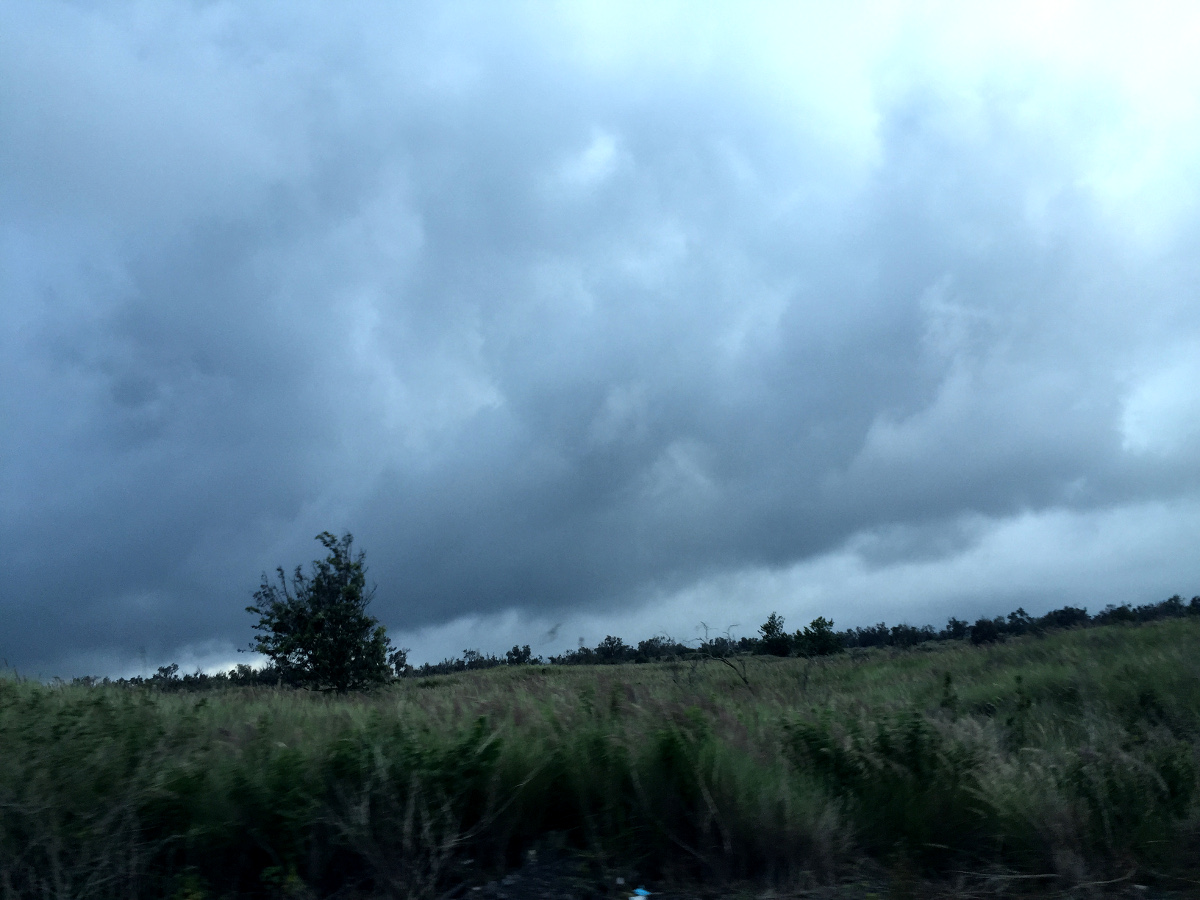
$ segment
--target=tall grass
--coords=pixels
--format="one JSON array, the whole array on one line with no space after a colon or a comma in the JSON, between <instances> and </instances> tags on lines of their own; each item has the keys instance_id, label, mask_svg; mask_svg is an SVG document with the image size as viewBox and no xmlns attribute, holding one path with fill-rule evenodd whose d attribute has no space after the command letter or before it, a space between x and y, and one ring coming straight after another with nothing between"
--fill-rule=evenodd
<instances>
[{"instance_id":1,"label":"tall grass","mask_svg":"<svg viewBox=\"0 0 1200 900\"><path fill-rule=\"evenodd\" d=\"M862 651L818 660L747 658L744 681L719 663L575 667L514 667L402 682L373 695L342 697L252 687L192 696L126 688L40 685L0 679L0 892L5 897L433 896L497 876L521 864L531 850L560 857L598 884L614 872L656 881L721 883L744 879L784 886L826 880L867 865L937 877L1034 875L1059 888L1128 875L1169 886L1196 879L1200 847L1197 740L1200 719L1200 621L1179 619L1138 626L1109 626L979 647L950 642L907 650Z\"/></svg>"}]
</instances>

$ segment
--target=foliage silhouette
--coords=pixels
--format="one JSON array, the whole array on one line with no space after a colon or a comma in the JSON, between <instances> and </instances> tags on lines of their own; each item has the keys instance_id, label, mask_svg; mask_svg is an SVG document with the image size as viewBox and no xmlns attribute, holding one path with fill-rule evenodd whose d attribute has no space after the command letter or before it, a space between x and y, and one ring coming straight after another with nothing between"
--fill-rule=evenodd
<instances>
[{"instance_id":1,"label":"foliage silhouette","mask_svg":"<svg viewBox=\"0 0 1200 900\"><path fill-rule=\"evenodd\" d=\"M971 642L976 645L995 642L999 640L1003 632L1003 620L980 618L971 628Z\"/></svg>"},{"instance_id":2,"label":"foliage silhouette","mask_svg":"<svg viewBox=\"0 0 1200 900\"><path fill-rule=\"evenodd\" d=\"M506 663L509 665L527 665L532 663L534 659L530 646L527 644L522 646L516 645L510 650L506 652Z\"/></svg>"},{"instance_id":3,"label":"foliage silhouette","mask_svg":"<svg viewBox=\"0 0 1200 900\"><path fill-rule=\"evenodd\" d=\"M765 622L759 629L761 636L761 647L763 652L770 655L787 656L791 653L791 639L784 630L784 618L773 611Z\"/></svg>"},{"instance_id":4,"label":"foliage silhouette","mask_svg":"<svg viewBox=\"0 0 1200 900\"><path fill-rule=\"evenodd\" d=\"M375 590L366 590L365 553L353 554L351 533L339 538L325 531L316 537L329 552L325 559L313 561L311 576L305 576L300 565L293 572L290 588L282 566L277 569L278 585L264 576L248 612L260 616L251 648L269 658L282 681L315 689L341 692L362 689L391 680L393 663L399 667L406 665L405 654L392 648L383 626L366 611Z\"/></svg>"},{"instance_id":5,"label":"foliage silhouette","mask_svg":"<svg viewBox=\"0 0 1200 900\"><path fill-rule=\"evenodd\" d=\"M803 629L796 632L793 641L797 655L809 657L830 655L839 652L842 648L842 637L833 630L833 622L823 617L818 617Z\"/></svg>"}]
</instances>

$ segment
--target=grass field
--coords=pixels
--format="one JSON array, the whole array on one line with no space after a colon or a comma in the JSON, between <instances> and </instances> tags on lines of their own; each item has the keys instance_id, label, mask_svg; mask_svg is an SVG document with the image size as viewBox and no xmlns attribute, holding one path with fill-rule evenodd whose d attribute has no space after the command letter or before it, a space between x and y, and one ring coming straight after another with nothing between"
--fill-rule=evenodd
<instances>
[{"instance_id":1,"label":"grass field","mask_svg":"<svg viewBox=\"0 0 1200 900\"><path fill-rule=\"evenodd\" d=\"M815 660L745 657L734 661L746 678L718 661L595 667L518 666L400 682L368 695L344 697L249 687L197 695L107 686L47 686L0 678L0 892L5 897L433 897L458 894L499 878L532 858L555 860L577 877L578 892L601 891L618 877L653 887L746 885L786 892L861 876L896 889L923 882L974 890L1079 893L1099 881L1188 895L1200 890L1200 755L1200 622L1193 618L1075 630L978 647L951 641L904 650L857 651Z\"/></svg>"}]
</instances>

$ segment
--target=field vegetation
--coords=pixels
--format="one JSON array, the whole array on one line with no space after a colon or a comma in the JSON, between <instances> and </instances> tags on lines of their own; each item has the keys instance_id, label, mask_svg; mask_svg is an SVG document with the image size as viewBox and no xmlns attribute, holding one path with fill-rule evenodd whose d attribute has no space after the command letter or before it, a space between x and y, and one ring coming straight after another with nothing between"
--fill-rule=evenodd
<instances>
[{"instance_id":1,"label":"field vegetation","mask_svg":"<svg viewBox=\"0 0 1200 900\"><path fill-rule=\"evenodd\" d=\"M1050 629L972 643L969 636L904 646L855 647L828 654L695 656L639 665L508 665L444 675L411 675L373 692L340 694L222 681L218 690L185 690L173 672L135 684L39 684L0 678L0 893L6 898L133 897L500 897L505 877L535 866L554 867L559 894L628 896L630 885L645 884L656 892L726 888L841 891L840 895L1085 895L1136 888L1141 896L1194 895L1200 886L1200 616L1182 615L1146 622L1128 619L1090 628Z\"/></svg>"}]
</instances>

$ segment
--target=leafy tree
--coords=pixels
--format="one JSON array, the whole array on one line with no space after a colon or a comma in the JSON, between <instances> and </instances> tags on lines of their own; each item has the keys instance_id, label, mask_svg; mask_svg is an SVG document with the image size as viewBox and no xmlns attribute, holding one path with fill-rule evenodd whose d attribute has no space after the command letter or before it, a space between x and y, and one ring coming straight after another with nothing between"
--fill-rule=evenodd
<instances>
[{"instance_id":1,"label":"leafy tree","mask_svg":"<svg viewBox=\"0 0 1200 900\"><path fill-rule=\"evenodd\" d=\"M639 662L676 658L687 652L687 648L678 644L667 635L657 635L648 639L640 641L637 648L635 659Z\"/></svg>"},{"instance_id":2,"label":"leafy tree","mask_svg":"<svg viewBox=\"0 0 1200 900\"><path fill-rule=\"evenodd\" d=\"M1037 620L1037 625L1042 628L1068 628L1088 624L1090 617L1085 609L1067 606L1060 609L1051 611Z\"/></svg>"},{"instance_id":3,"label":"leafy tree","mask_svg":"<svg viewBox=\"0 0 1200 900\"><path fill-rule=\"evenodd\" d=\"M533 655L530 646L527 644L522 646L516 645L510 650L506 652L506 663L509 665L526 665L531 663L533 659Z\"/></svg>"},{"instance_id":4,"label":"leafy tree","mask_svg":"<svg viewBox=\"0 0 1200 900\"><path fill-rule=\"evenodd\" d=\"M595 653L600 662L607 663L614 663L623 661L627 658L632 658L634 651L619 637L609 635L595 647Z\"/></svg>"},{"instance_id":5,"label":"leafy tree","mask_svg":"<svg viewBox=\"0 0 1200 900\"><path fill-rule=\"evenodd\" d=\"M409 648L394 648L389 653L387 659L389 665L398 677L403 677L411 673L413 668L408 662L408 658Z\"/></svg>"},{"instance_id":6,"label":"leafy tree","mask_svg":"<svg viewBox=\"0 0 1200 900\"><path fill-rule=\"evenodd\" d=\"M936 639L937 635L931 626L918 627L905 623L891 627L889 644L893 646L906 647L915 646L928 640Z\"/></svg>"},{"instance_id":7,"label":"leafy tree","mask_svg":"<svg viewBox=\"0 0 1200 900\"><path fill-rule=\"evenodd\" d=\"M880 622L873 626L865 627L855 627L850 645L858 647L879 647L891 645L891 632L886 623Z\"/></svg>"},{"instance_id":8,"label":"leafy tree","mask_svg":"<svg viewBox=\"0 0 1200 900\"><path fill-rule=\"evenodd\" d=\"M367 687L390 680L392 673L389 661L403 666L406 661L392 646L382 625L365 611L375 591L366 589L365 553L353 554L351 533L339 538L325 531L316 537L328 551L326 559L313 561L309 577L297 566L289 584L282 567L277 568L278 584L272 583L264 572L261 586L247 611L260 617L254 628L262 633L255 636L250 648L270 658L283 681L312 688L342 692Z\"/></svg>"},{"instance_id":9,"label":"leafy tree","mask_svg":"<svg viewBox=\"0 0 1200 900\"><path fill-rule=\"evenodd\" d=\"M1022 607L1018 607L1015 611L1008 614L1007 619L1007 631L1012 634L1021 635L1026 633L1034 628L1035 624L1034 620Z\"/></svg>"},{"instance_id":10,"label":"leafy tree","mask_svg":"<svg viewBox=\"0 0 1200 900\"><path fill-rule=\"evenodd\" d=\"M503 664L506 662L491 654L486 654L477 649L465 649L463 652L462 665L464 669L469 671L492 668Z\"/></svg>"},{"instance_id":11,"label":"leafy tree","mask_svg":"<svg viewBox=\"0 0 1200 900\"><path fill-rule=\"evenodd\" d=\"M802 630L797 631L793 640L797 651L804 656L820 656L834 654L843 649L841 636L833 630L833 622L822 617L818 617Z\"/></svg>"},{"instance_id":12,"label":"leafy tree","mask_svg":"<svg viewBox=\"0 0 1200 900\"><path fill-rule=\"evenodd\" d=\"M970 630L970 626L968 622L954 617L949 617L947 626L939 637L948 640L958 640L968 637Z\"/></svg>"},{"instance_id":13,"label":"leafy tree","mask_svg":"<svg viewBox=\"0 0 1200 900\"><path fill-rule=\"evenodd\" d=\"M971 642L976 645L996 642L1001 638L1004 619L996 619L980 618L971 628Z\"/></svg>"},{"instance_id":14,"label":"leafy tree","mask_svg":"<svg viewBox=\"0 0 1200 900\"><path fill-rule=\"evenodd\" d=\"M773 611L764 624L759 629L761 636L760 645L762 653L779 656L786 656L790 654L792 641L790 636L784 631L784 618Z\"/></svg>"}]
</instances>

